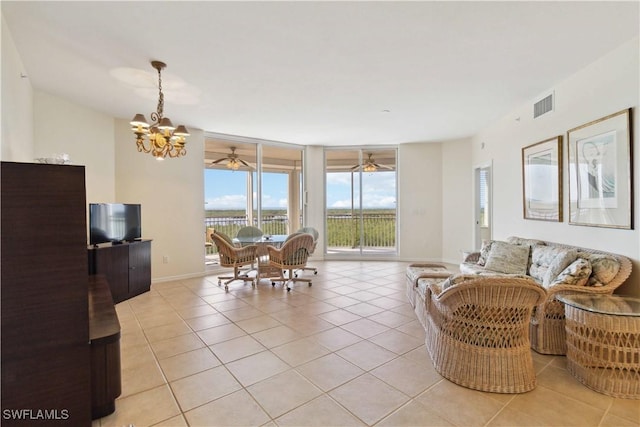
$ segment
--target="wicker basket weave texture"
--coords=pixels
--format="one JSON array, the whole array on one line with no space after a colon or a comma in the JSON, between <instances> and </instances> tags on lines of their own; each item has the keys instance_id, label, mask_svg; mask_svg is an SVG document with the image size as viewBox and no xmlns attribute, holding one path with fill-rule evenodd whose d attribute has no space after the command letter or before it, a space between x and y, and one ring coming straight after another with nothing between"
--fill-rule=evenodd
<instances>
[{"instance_id":1,"label":"wicker basket weave texture","mask_svg":"<svg viewBox=\"0 0 640 427\"><path fill-rule=\"evenodd\" d=\"M427 333L425 343L437 371L446 378L459 385L478 390L502 393L522 393L532 389L537 385L530 348L528 325L533 307L545 297L545 292L533 279L501 277L481 277L448 288L439 293L439 285L429 286L426 301L427 308L426 329Z\"/></svg>"},{"instance_id":2,"label":"wicker basket weave texture","mask_svg":"<svg viewBox=\"0 0 640 427\"><path fill-rule=\"evenodd\" d=\"M620 266L618 273L610 282L601 287L562 285L554 286L548 289L546 299L536 307L530 326L532 348L538 352L544 354L565 355L567 350L565 327L565 312L564 305L555 299L558 295L571 293L612 294L618 287L624 283L631 273L632 263L628 258L621 255L598 250L577 247L551 242L544 242L550 246L572 248L591 254L600 254L609 255L615 258Z\"/></svg>"},{"instance_id":3,"label":"wicker basket weave texture","mask_svg":"<svg viewBox=\"0 0 640 427\"><path fill-rule=\"evenodd\" d=\"M640 317L611 315L591 312L567 305L566 309L567 357L567 368L570 373L583 384L599 392L615 397L640 399Z\"/></svg>"},{"instance_id":4,"label":"wicker basket weave texture","mask_svg":"<svg viewBox=\"0 0 640 427\"><path fill-rule=\"evenodd\" d=\"M589 254L595 254L610 255L618 261L620 267L618 272L612 280L601 287L566 285L557 285L548 289L546 298L535 308L529 326L530 330L531 348L540 354L565 355L567 350L566 341L564 305L556 300L557 295L572 293L611 294L628 279L632 269L632 263L627 257L617 254L599 250L579 247L550 241L536 240L547 246L559 248L574 249ZM465 262L475 262L479 256L479 251L469 255ZM512 242L535 240L512 236L505 240Z\"/></svg>"}]
</instances>

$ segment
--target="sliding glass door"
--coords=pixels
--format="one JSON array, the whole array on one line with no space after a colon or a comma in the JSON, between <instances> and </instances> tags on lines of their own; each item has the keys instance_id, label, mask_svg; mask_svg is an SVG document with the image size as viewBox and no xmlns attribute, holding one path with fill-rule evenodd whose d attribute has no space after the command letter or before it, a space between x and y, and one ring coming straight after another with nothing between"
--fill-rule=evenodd
<instances>
[{"instance_id":1,"label":"sliding glass door","mask_svg":"<svg viewBox=\"0 0 640 427\"><path fill-rule=\"evenodd\" d=\"M205 236L213 227L233 238L241 227L249 225L260 227L265 234L289 234L299 229L302 223L301 190L303 148L285 144L280 145L256 143L234 142L210 138L205 138L205 167L204 171L205 205L205 221L204 228ZM205 242L205 248L208 255L215 255L211 242ZM211 262L212 256L205 256L205 262Z\"/></svg>"},{"instance_id":2,"label":"sliding glass door","mask_svg":"<svg viewBox=\"0 0 640 427\"><path fill-rule=\"evenodd\" d=\"M397 182L396 169L396 148L377 148L373 149L325 149L326 230L327 236L326 252L328 256L335 255L359 256L366 255L387 255L397 253L396 238L397 234L396 209Z\"/></svg>"}]
</instances>

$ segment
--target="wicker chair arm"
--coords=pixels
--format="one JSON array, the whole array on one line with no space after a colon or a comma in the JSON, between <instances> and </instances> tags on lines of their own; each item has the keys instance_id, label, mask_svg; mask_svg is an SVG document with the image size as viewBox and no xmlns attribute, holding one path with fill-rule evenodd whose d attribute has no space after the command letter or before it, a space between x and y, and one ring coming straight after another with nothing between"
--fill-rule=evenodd
<instances>
[{"instance_id":1,"label":"wicker chair arm","mask_svg":"<svg viewBox=\"0 0 640 427\"><path fill-rule=\"evenodd\" d=\"M269 245L268 244L267 249L269 260L278 263L278 264L282 264L282 251L274 246Z\"/></svg>"},{"instance_id":2,"label":"wicker chair arm","mask_svg":"<svg viewBox=\"0 0 640 427\"><path fill-rule=\"evenodd\" d=\"M616 288L616 286L607 285L601 287L587 286L565 285L557 285L550 287L547 291L547 296L546 300L551 300L562 294L578 293L599 294L611 294Z\"/></svg>"},{"instance_id":3,"label":"wicker chair arm","mask_svg":"<svg viewBox=\"0 0 640 427\"><path fill-rule=\"evenodd\" d=\"M445 305L447 299L457 297L457 294L464 293L468 295L479 294L483 292L490 293L491 286L498 292L507 287L516 288L516 287L532 291L538 295L537 301L533 305L538 305L545 300L547 294L544 288L537 283L533 278L523 277L495 276L481 276L476 279L471 279L461 283L449 287L445 289L438 295L434 295L435 299ZM475 292L468 292L471 288Z\"/></svg>"}]
</instances>

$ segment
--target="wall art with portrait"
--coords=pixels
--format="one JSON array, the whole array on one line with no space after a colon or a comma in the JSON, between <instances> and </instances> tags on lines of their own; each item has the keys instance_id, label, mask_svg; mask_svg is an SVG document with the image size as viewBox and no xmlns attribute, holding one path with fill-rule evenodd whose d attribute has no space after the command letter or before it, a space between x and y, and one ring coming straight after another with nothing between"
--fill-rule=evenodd
<instances>
[{"instance_id":1,"label":"wall art with portrait","mask_svg":"<svg viewBox=\"0 0 640 427\"><path fill-rule=\"evenodd\" d=\"M631 161L631 109L626 109L583 125L568 131L569 215L569 224L628 229L633 229L633 217L632 206L633 182Z\"/></svg>"},{"instance_id":2,"label":"wall art with portrait","mask_svg":"<svg viewBox=\"0 0 640 427\"><path fill-rule=\"evenodd\" d=\"M528 219L562 222L563 216L562 205L562 135L530 145L522 149L523 200L523 218Z\"/></svg>"}]
</instances>

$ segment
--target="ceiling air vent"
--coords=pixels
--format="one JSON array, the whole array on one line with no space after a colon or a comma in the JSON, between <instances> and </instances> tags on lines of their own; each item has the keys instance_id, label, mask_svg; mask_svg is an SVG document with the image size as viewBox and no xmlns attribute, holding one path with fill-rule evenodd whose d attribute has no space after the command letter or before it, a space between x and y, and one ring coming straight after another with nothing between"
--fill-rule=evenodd
<instances>
[{"instance_id":1,"label":"ceiling air vent","mask_svg":"<svg viewBox=\"0 0 640 427\"><path fill-rule=\"evenodd\" d=\"M550 94L534 104L534 113L533 115L534 119L546 113L553 111L554 107L553 97L553 93Z\"/></svg>"}]
</instances>

